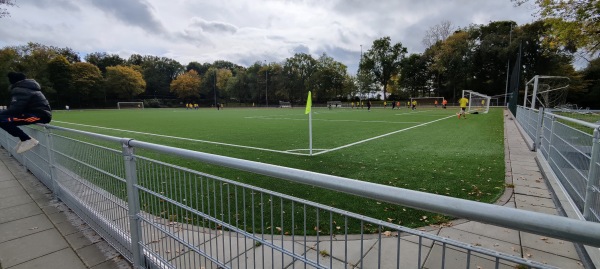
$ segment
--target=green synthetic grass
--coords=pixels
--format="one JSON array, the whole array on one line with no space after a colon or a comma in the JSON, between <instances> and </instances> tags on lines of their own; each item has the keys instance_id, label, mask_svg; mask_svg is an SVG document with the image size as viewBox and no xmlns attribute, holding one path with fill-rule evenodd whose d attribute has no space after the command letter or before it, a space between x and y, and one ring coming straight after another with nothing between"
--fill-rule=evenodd
<instances>
[{"instance_id":1,"label":"green synthetic grass","mask_svg":"<svg viewBox=\"0 0 600 269\"><path fill-rule=\"evenodd\" d=\"M504 154L502 109L493 109L487 114L469 115L467 120L455 118L456 109L422 108L414 111L404 108L399 110L383 109L313 109L313 149L332 149L408 128L414 128L315 156L301 156L275 152L198 142L70 124L74 123L238 145L282 151L308 153L308 118L303 109L247 109L203 110L170 109L61 111L54 112L53 125L121 137L126 137L154 143L284 166L404 188L490 203L495 201L504 191ZM138 154L170 163L346 210L410 227L446 221L446 217L399 206L296 183L150 152L139 150ZM440 120L420 127L414 126L435 120Z\"/></svg>"},{"instance_id":2,"label":"green synthetic grass","mask_svg":"<svg viewBox=\"0 0 600 269\"><path fill-rule=\"evenodd\" d=\"M556 114L567 117L580 120L591 123L598 124L600 121L600 113L591 113L587 114L577 113L559 112L555 112ZM567 125L591 135L593 135L593 133L594 129L575 123L568 121L560 119L559 118L559 122L561 122Z\"/></svg>"}]
</instances>

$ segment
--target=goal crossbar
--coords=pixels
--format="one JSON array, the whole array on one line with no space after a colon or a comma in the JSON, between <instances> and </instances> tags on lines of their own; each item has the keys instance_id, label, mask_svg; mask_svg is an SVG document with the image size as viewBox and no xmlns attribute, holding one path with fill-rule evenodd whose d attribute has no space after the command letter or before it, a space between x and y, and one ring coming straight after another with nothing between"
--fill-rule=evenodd
<instances>
[{"instance_id":1,"label":"goal crossbar","mask_svg":"<svg viewBox=\"0 0 600 269\"><path fill-rule=\"evenodd\" d=\"M410 100L411 104L413 101L417 101L417 105L421 106L424 105L435 105L435 101L438 101L438 104L441 105L443 100L444 100L444 97L411 97Z\"/></svg>"},{"instance_id":2,"label":"goal crossbar","mask_svg":"<svg viewBox=\"0 0 600 269\"><path fill-rule=\"evenodd\" d=\"M568 93L568 89L570 85L570 80L568 77L560 76L552 76L536 75L526 83L523 106L526 107L536 108L538 105L549 108L566 104L566 98ZM531 94L529 91L531 87Z\"/></svg>"},{"instance_id":3,"label":"goal crossbar","mask_svg":"<svg viewBox=\"0 0 600 269\"><path fill-rule=\"evenodd\" d=\"M117 105L118 109L136 109L134 108L144 109L144 103L142 102L117 102Z\"/></svg>"},{"instance_id":4,"label":"goal crossbar","mask_svg":"<svg viewBox=\"0 0 600 269\"><path fill-rule=\"evenodd\" d=\"M474 91L468 90L463 90L463 94L462 96L467 98L469 101L466 113L471 113L475 112L482 113L488 113L490 104L492 98L489 96Z\"/></svg>"}]
</instances>

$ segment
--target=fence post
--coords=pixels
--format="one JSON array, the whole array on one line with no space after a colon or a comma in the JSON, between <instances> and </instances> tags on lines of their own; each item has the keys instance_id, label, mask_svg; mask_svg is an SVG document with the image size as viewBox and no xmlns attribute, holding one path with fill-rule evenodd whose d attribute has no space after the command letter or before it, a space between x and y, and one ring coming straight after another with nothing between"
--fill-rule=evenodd
<instances>
[{"instance_id":1,"label":"fence post","mask_svg":"<svg viewBox=\"0 0 600 269\"><path fill-rule=\"evenodd\" d=\"M537 127L536 125L535 128L535 133L534 140L533 151L538 151L536 150L540 147L541 139L541 138L543 134L543 128L544 112L544 108L540 106L538 113Z\"/></svg>"},{"instance_id":2,"label":"fence post","mask_svg":"<svg viewBox=\"0 0 600 269\"><path fill-rule=\"evenodd\" d=\"M596 164L599 160L600 150L600 127L594 129L593 141L588 179L585 198L583 215L585 219L589 221L591 216L591 210L590 208L594 201L594 192L596 192L595 188L598 188L600 181L600 175L598 175L598 169Z\"/></svg>"},{"instance_id":3,"label":"fence post","mask_svg":"<svg viewBox=\"0 0 600 269\"><path fill-rule=\"evenodd\" d=\"M547 162L550 163L551 149L554 147L553 142L555 134L555 129L556 117L553 116L555 115L551 115L551 119L552 121L550 131L550 136L548 139L548 147L547 152L545 157Z\"/></svg>"},{"instance_id":4,"label":"fence post","mask_svg":"<svg viewBox=\"0 0 600 269\"><path fill-rule=\"evenodd\" d=\"M52 183L52 192L55 199L59 199L58 188L55 163L53 151L53 140L51 130L45 127L44 128L46 131L46 143L48 158L48 163L50 171L50 179Z\"/></svg>"},{"instance_id":5,"label":"fence post","mask_svg":"<svg viewBox=\"0 0 600 269\"><path fill-rule=\"evenodd\" d=\"M128 203L128 212L131 237L131 250L133 257L134 268L145 268L145 260L140 246L141 234L141 222L138 215L140 211L139 198L137 187L136 159L134 153L134 148L128 145L130 139L125 138L121 140L122 146L122 151L124 158L126 178L126 183Z\"/></svg>"}]
</instances>

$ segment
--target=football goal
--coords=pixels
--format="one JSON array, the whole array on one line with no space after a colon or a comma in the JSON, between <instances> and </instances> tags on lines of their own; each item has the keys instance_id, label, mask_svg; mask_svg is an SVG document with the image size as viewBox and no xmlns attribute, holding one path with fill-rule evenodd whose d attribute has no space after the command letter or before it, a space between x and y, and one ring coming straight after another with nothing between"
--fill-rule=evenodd
<instances>
[{"instance_id":1,"label":"football goal","mask_svg":"<svg viewBox=\"0 0 600 269\"><path fill-rule=\"evenodd\" d=\"M488 113L491 99L491 97L480 93L468 90L463 90L463 97L466 97L469 101L467 111L467 113L475 113L473 112L482 113Z\"/></svg>"},{"instance_id":2,"label":"football goal","mask_svg":"<svg viewBox=\"0 0 600 269\"><path fill-rule=\"evenodd\" d=\"M411 105L413 101L417 101L417 106L435 106L437 100L437 105L441 107L444 97L411 97L413 98L410 98Z\"/></svg>"},{"instance_id":3,"label":"football goal","mask_svg":"<svg viewBox=\"0 0 600 269\"><path fill-rule=\"evenodd\" d=\"M279 101L279 107L282 108L292 108L291 102Z\"/></svg>"},{"instance_id":4,"label":"football goal","mask_svg":"<svg viewBox=\"0 0 600 269\"><path fill-rule=\"evenodd\" d=\"M537 108L541 106L545 108L553 108L560 107L566 104L567 96L570 84L570 80L568 77L558 76L543 76L537 75L527 82L525 89L525 96L523 105L524 107ZM528 89L532 89L531 93Z\"/></svg>"},{"instance_id":5,"label":"football goal","mask_svg":"<svg viewBox=\"0 0 600 269\"><path fill-rule=\"evenodd\" d=\"M117 103L118 109L144 109L144 103L142 102L119 102Z\"/></svg>"},{"instance_id":6,"label":"football goal","mask_svg":"<svg viewBox=\"0 0 600 269\"><path fill-rule=\"evenodd\" d=\"M342 102L340 101L327 101L327 107L330 108L336 108L340 107L341 109L342 105Z\"/></svg>"}]
</instances>

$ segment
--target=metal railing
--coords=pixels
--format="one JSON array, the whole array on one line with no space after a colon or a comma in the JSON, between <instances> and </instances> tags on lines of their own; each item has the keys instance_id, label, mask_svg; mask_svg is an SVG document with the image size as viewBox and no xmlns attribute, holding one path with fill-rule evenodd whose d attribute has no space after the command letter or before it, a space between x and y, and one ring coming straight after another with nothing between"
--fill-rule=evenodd
<instances>
[{"instance_id":1,"label":"metal railing","mask_svg":"<svg viewBox=\"0 0 600 269\"><path fill-rule=\"evenodd\" d=\"M41 141L40 145L27 153L13 155L52 190L56 196L66 204L133 264L141 268L352 268L471 268L513 267L518 264L533 268L552 268L545 264L502 253L316 203L156 160L136 154L134 150L165 156L174 156L209 164L270 176L280 185L292 181L425 210L483 222L600 247L600 224L387 186L295 169L176 148L134 140L45 125L45 129L26 128L29 134ZM0 143L11 152L17 141L6 134Z\"/></svg>"},{"instance_id":2,"label":"metal railing","mask_svg":"<svg viewBox=\"0 0 600 269\"><path fill-rule=\"evenodd\" d=\"M575 205L586 220L600 222L600 125L558 115L543 109L535 110L518 106L517 119L519 123L534 142L532 148L539 151L569 195ZM569 123L593 130L591 134L568 125Z\"/></svg>"}]
</instances>

